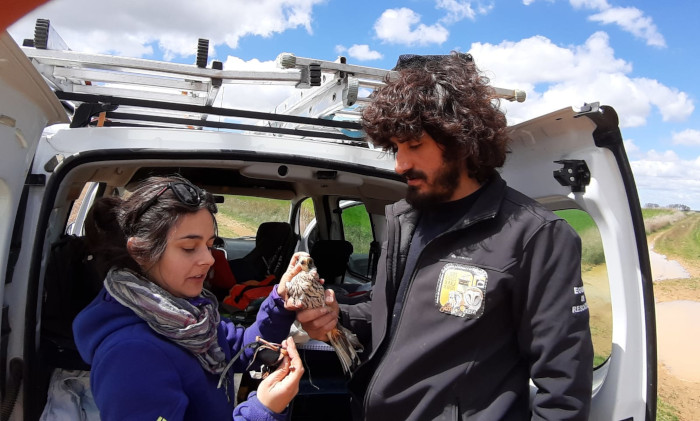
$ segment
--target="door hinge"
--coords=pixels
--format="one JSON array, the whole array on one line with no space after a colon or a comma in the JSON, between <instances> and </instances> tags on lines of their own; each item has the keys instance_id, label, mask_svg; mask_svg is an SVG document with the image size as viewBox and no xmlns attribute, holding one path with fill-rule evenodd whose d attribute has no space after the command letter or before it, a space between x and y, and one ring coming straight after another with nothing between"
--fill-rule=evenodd
<instances>
[{"instance_id":1,"label":"door hinge","mask_svg":"<svg viewBox=\"0 0 700 421\"><path fill-rule=\"evenodd\" d=\"M572 192L585 192L585 188L590 182L590 171L585 161L583 160L558 160L560 161L553 161L564 166L562 168L553 172L554 178L563 186L567 186L571 187Z\"/></svg>"}]
</instances>

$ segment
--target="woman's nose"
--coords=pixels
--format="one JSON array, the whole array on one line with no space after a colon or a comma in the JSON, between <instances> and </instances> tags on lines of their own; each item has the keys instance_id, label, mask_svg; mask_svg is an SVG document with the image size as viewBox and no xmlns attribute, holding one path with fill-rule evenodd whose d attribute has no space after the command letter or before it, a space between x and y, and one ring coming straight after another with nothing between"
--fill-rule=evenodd
<instances>
[{"instance_id":1,"label":"woman's nose","mask_svg":"<svg viewBox=\"0 0 700 421\"><path fill-rule=\"evenodd\" d=\"M214 264L215 260L209 248L206 248L202 256L201 260L201 264L211 266Z\"/></svg>"}]
</instances>

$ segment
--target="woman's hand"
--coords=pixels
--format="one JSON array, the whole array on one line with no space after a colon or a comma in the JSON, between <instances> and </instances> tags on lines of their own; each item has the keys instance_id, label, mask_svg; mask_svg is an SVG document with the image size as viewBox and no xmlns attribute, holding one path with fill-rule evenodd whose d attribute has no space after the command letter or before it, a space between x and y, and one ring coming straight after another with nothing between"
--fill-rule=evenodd
<instances>
[{"instance_id":1,"label":"woman's hand","mask_svg":"<svg viewBox=\"0 0 700 421\"><path fill-rule=\"evenodd\" d=\"M257 397L260 402L273 412L282 413L299 391L299 383L304 371L303 365L298 353L293 339L289 337L281 345L288 351L283 361L274 372L270 373L259 385L257 391Z\"/></svg>"},{"instance_id":2,"label":"woman's hand","mask_svg":"<svg viewBox=\"0 0 700 421\"><path fill-rule=\"evenodd\" d=\"M287 304L288 299L287 294L286 284L296 275L302 270L302 266L297 264L299 260L302 256L309 256L309 254L305 252L296 252L292 257L290 261L289 265L287 269L283 275L277 287L277 291L279 295L285 303L285 307L289 310L297 310L297 308L292 307Z\"/></svg>"}]
</instances>

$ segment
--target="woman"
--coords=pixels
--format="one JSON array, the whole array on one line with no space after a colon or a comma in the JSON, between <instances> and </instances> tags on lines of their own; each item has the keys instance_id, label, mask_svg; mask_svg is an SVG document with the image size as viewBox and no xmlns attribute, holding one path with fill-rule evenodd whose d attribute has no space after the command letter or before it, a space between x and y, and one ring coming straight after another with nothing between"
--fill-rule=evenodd
<instances>
[{"instance_id":1,"label":"woman","mask_svg":"<svg viewBox=\"0 0 700 421\"><path fill-rule=\"evenodd\" d=\"M247 329L219 320L215 296L202 287L213 260L210 250L216 237L215 204L211 196L181 177L153 177L146 180L126 199L106 198L96 203L86 224L86 234L90 243L102 250L96 257L110 269L105 278L103 289L93 302L78 315L73 325L77 345L83 359L91 365L91 387L103 421L122 420L176 421L181 420L267 420L286 420L289 411L284 410L297 392L303 368L293 341L286 338L296 314L285 308L285 283L301 269L295 264L300 256L295 254L282 280L261 306L256 322ZM234 408L233 371L244 371L254 357L254 348L245 346L255 342L258 336L286 347L280 366L266 378L248 400ZM243 351L230 370L227 365L239 351Z\"/></svg>"}]
</instances>

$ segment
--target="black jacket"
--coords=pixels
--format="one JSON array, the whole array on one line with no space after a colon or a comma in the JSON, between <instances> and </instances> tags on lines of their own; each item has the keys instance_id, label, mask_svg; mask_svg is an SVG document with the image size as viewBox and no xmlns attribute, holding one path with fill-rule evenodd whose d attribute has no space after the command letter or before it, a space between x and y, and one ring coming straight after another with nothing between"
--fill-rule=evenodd
<instances>
[{"instance_id":1,"label":"black jacket","mask_svg":"<svg viewBox=\"0 0 700 421\"><path fill-rule=\"evenodd\" d=\"M388 241L383 246L371 302L341 307L341 322L367 338L371 329L371 355L354 375L351 388L362 402L366 420L516 420L537 419L560 420L587 420L591 397L593 351L589 327L589 317L580 274L581 242L575 231L564 221L531 199L508 187L497 175L483 190L467 215L450 229L429 242L419 256L409 284L395 334L390 338L386 333L410 243L420 213L403 201L387 207ZM535 383L536 395L531 403L529 378Z\"/></svg>"}]
</instances>

